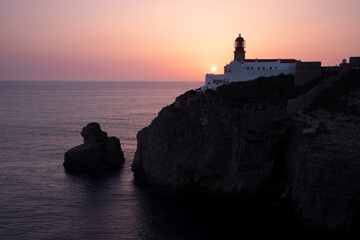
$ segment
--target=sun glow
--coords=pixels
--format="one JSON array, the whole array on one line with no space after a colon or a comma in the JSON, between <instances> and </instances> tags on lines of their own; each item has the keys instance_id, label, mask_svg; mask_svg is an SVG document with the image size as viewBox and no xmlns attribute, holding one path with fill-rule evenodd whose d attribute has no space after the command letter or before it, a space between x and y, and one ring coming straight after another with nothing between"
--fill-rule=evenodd
<instances>
[{"instance_id":1,"label":"sun glow","mask_svg":"<svg viewBox=\"0 0 360 240\"><path fill-rule=\"evenodd\" d=\"M211 67L211 71L214 72L218 69L215 67Z\"/></svg>"},{"instance_id":2,"label":"sun glow","mask_svg":"<svg viewBox=\"0 0 360 240\"><path fill-rule=\"evenodd\" d=\"M203 81L205 73L223 73L223 65L233 61L233 43L240 33L247 42L245 58L284 59L300 59L304 61L322 61L323 66L340 64L341 59L360 55L360 31L354 31L354 23L360 21L360 0L345 0L343 5L337 1L321 0L313 1L309 0L295 1L277 0L275 4L269 4L267 0L249 1L230 0L220 1L192 0L174 1L158 0L152 1L108 0L103 2L78 0L48 1L0 0L0 80L93 80L122 81ZM238 9L247 9L240 13ZM215 11L217 17L212 17Z\"/></svg>"}]
</instances>

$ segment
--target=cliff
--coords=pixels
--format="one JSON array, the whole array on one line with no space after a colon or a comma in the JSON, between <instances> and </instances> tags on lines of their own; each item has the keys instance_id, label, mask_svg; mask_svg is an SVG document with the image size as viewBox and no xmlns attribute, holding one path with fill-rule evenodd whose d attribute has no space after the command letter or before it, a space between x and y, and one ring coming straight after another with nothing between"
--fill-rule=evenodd
<instances>
[{"instance_id":1,"label":"cliff","mask_svg":"<svg viewBox=\"0 0 360 240\"><path fill-rule=\"evenodd\" d=\"M175 103L163 109L149 127L142 130L138 133L138 145L133 166L134 174L142 173L150 183L165 190L180 190L197 188L199 190L213 193L230 194L240 194L247 196L268 191L268 186L274 184L278 177L273 174L273 169L282 167L291 168L285 157L290 145L294 127L293 121L287 117L285 102L278 104L279 98L273 97L276 104L268 102L256 103L242 104L240 100L225 99L212 93L190 91L176 99Z\"/></svg>"},{"instance_id":2,"label":"cliff","mask_svg":"<svg viewBox=\"0 0 360 240\"><path fill-rule=\"evenodd\" d=\"M148 127L141 130L137 135L138 145L132 168L136 178L141 178L162 191L176 191L191 190L220 195L237 196L247 199L260 199L275 202L289 201L298 220L312 228L333 232L339 231L353 234L359 226L360 188L360 117L360 70L352 70L346 74L341 73L332 84L328 84L315 94L311 94L311 101L307 105L289 113L289 105L294 103L294 99L304 99L304 95L328 81L322 78L316 79L304 86L295 87L293 76L282 76L258 79L250 82L234 83L220 87L215 91L200 92L190 91L177 98L173 104L164 108Z\"/></svg>"},{"instance_id":3,"label":"cliff","mask_svg":"<svg viewBox=\"0 0 360 240\"><path fill-rule=\"evenodd\" d=\"M311 227L332 232L348 232L350 236L356 235L355 239L360 236L359 230L360 222L360 97L360 70L353 70L345 71L331 78L332 82L329 87L316 96L307 109L292 114L292 118L297 122L297 137L295 152L295 172L293 184L292 199L293 208L296 215L301 222Z\"/></svg>"}]
</instances>

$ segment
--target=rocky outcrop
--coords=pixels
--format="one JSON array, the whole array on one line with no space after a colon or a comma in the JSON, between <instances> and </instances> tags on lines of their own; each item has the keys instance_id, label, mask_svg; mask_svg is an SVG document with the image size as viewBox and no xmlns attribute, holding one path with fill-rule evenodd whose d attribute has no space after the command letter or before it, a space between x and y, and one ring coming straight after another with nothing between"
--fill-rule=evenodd
<instances>
[{"instance_id":1,"label":"rocky outcrop","mask_svg":"<svg viewBox=\"0 0 360 240\"><path fill-rule=\"evenodd\" d=\"M138 133L138 146L132 168L136 176L143 176L151 184L165 190L172 190L195 189L216 194L239 195L245 198L271 194L279 198L290 186L292 181L293 163L289 162L295 130L293 121L288 118L285 104L276 105L269 102L254 104L234 104L230 101L215 97L208 93L191 91L176 99L175 103L163 109L149 127L145 128Z\"/></svg>"},{"instance_id":2,"label":"rocky outcrop","mask_svg":"<svg viewBox=\"0 0 360 240\"><path fill-rule=\"evenodd\" d=\"M360 118L355 116L339 113L333 114L324 110L314 110L316 111L298 113L293 117L297 120L299 128L295 152L295 173L292 193L293 207L296 215L301 222L309 226L328 231L337 231L342 229L353 230L359 227L359 222L356 223L360 211Z\"/></svg>"},{"instance_id":3,"label":"rocky outcrop","mask_svg":"<svg viewBox=\"0 0 360 240\"><path fill-rule=\"evenodd\" d=\"M177 98L173 104L164 108L148 127L141 130L137 135L138 145L132 168L136 178L141 177L150 184L165 191L190 189L218 194L235 195L247 198L258 198L279 201L286 198L298 220L313 229L351 234L359 237L360 216L360 70L342 71L339 75L322 82L309 83L310 88L293 86L293 79L284 77L269 79L259 79L251 82L232 84L221 87L216 91L199 92L190 91ZM306 105L302 104L301 95L306 96Z\"/></svg>"},{"instance_id":4,"label":"rocky outcrop","mask_svg":"<svg viewBox=\"0 0 360 240\"><path fill-rule=\"evenodd\" d=\"M347 73L343 71L338 74L333 82L333 86L325 90L315 98L308 109L292 114L292 118L297 122L298 131L295 152L295 171L292 195L294 212L300 221L308 226L332 232L356 232L359 237L360 217L360 105L360 71L353 70Z\"/></svg>"},{"instance_id":5,"label":"rocky outcrop","mask_svg":"<svg viewBox=\"0 0 360 240\"><path fill-rule=\"evenodd\" d=\"M289 113L299 112L301 110L308 107L314 100L318 95L326 89L332 87L334 83L338 81L344 77L350 70L350 68L346 68L342 70L337 74L326 79L325 79L323 83L319 84L305 94L295 99L290 99L287 104L287 109Z\"/></svg>"},{"instance_id":6,"label":"rocky outcrop","mask_svg":"<svg viewBox=\"0 0 360 240\"><path fill-rule=\"evenodd\" d=\"M89 124L83 128L81 134L84 139L84 144L80 145L69 150L65 154L65 160L63 165L66 169L74 171L93 171L105 169L115 169L121 167L121 166L125 159L122 151L119 139L115 137L108 137L106 132L102 131L99 124L95 122Z\"/></svg>"}]
</instances>

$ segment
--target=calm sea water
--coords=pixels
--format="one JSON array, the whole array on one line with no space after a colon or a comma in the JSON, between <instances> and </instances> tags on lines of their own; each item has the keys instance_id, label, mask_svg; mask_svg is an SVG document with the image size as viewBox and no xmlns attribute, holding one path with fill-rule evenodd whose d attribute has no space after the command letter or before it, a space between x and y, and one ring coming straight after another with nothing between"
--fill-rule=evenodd
<instances>
[{"instance_id":1,"label":"calm sea water","mask_svg":"<svg viewBox=\"0 0 360 240\"><path fill-rule=\"evenodd\" d=\"M210 239L293 239L293 229L286 219L272 210L249 204L188 196L161 196L142 186L134 184L133 174L130 170L136 148L136 133L151 122L163 107L172 103L176 97L187 90L199 87L202 83L196 82L172 83L88 82L0 82L0 239ZM101 128L111 136L118 136L127 161L120 171L89 175L65 173L62 164L65 151L82 143L80 132L83 126L92 121L100 122Z\"/></svg>"}]
</instances>

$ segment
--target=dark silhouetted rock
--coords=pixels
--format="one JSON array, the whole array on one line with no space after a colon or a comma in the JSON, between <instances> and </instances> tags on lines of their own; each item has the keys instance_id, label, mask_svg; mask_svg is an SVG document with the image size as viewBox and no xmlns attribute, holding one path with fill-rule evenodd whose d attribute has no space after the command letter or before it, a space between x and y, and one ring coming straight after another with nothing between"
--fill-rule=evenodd
<instances>
[{"instance_id":1,"label":"dark silhouetted rock","mask_svg":"<svg viewBox=\"0 0 360 240\"><path fill-rule=\"evenodd\" d=\"M119 139L115 137L107 137L107 133L101 130L100 126L97 122L92 122L82 129L81 135L84 137L84 144L80 145L69 150L65 154L65 160L63 165L66 169L74 171L93 171L107 169L113 169L121 167L125 160L121 147Z\"/></svg>"},{"instance_id":2,"label":"dark silhouetted rock","mask_svg":"<svg viewBox=\"0 0 360 240\"><path fill-rule=\"evenodd\" d=\"M173 104L162 109L149 126L138 132L137 139L137 148L132 166L135 178L140 178L163 191L169 191L189 189L217 194L235 195L247 198L257 198L280 202L287 198L298 220L311 228L327 232L344 234L352 239L359 239L360 215L360 70L352 70L333 77L336 81L320 91L313 91L329 79L319 79L302 88L295 88L289 77L282 76L278 78L260 79L250 82L231 84L219 87L217 91L198 92L190 91L177 98ZM305 105L302 101L288 100L310 95Z\"/></svg>"},{"instance_id":3,"label":"dark silhouetted rock","mask_svg":"<svg viewBox=\"0 0 360 240\"><path fill-rule=\"evenodd\" d=\"M83 127L81 134L81 135L84 139L84 144L91 143L95 143L106 142L107 140L107 133L102 131L99 124L95 122L91 122L93 123L89 123L86 127Z\"/></svg>"},{"instance_id":4,"label":"dark silhouetted rock","mask_svg":"<svg viewBox=\"0 0 360 240\"><path fill-rule=\"evenodd\" d=\"M98 169L102 167L103 155L103 149L101 144L91 143L87 144L83 144L73 148L69 150L65 153L65 158L64 167L71 170L91 170Z\"/></svg>"},{"instance_id":5,"label":"dark silhouetted rock","mask_svg":"<svg viewBox=\"0 0 360 240\"><path fill-rule=\"evenodd\" d=\"M297 141L294 155L296 164L292 194L293 202L293 208L298 219L304 224L314 228L332 232L351 232L358 231L357 237L353 239L359 239L360 217L360 106L360 70L351 70L348 74L338 76L334 86L325 90L314 99L309 110L291 115L298 125Z\"/></svg>"},{"instance_id":6,"label":"dark silhouetted rock","mask_svg":"<svg viewBox=\"0 0 360 240\"><path fill-rule=\"evenodd\" d=\"M163 109L150 125L139 132L137 137L138 145L132 168L136 176L144 176L148 182L162 189L187 189L196 188L202 191L218 194L233 195L240 195L246 198L272 193L279 198L292 182L291 175L293 167L288 156L292 147L292 137L295 133L295 126L286 113L286 104L276 105L270 103L254 104L235 104L224 99L211 96L211 94L191 91L177 98L175 103ZM286 169L289 174L285 174Z\"/></svg>"},{"instance_id":7,"label":"dark silhouetted rock","mask_svg":"<svg viewBox=\"0 0 360 240\"><path fill-rule=\"evenodd\" d=\"M111 168L116 168L121 166L121 165L124 161L124 155L121 149L121 147L119 139L115 137L108 137L107 140L107 142L105 146L104 159L104 163Z\"/></svg>"},{"instance_id":8,"label":"dark silhouetted rock","mask_svg":"<svg viewBox=\"0 0 360 240\"><path fill-rule=\"evenodd\" d=\"M355 116L340 114L332 114L324 110L311 111L314 114L304 114L293 116L299 123L299 127L304 122L312 126L315 131L311 134L306 134L300 130L298 134L294 160L296 165L292 194L293 202L293 206L296 215L300 221L306 225L320 229L335 232L343 229L348 230L358 229L360 223L355 221L360 212L360 118ZM316 119L312 116L316 114Z\"/></svg>"}]
</instances>

